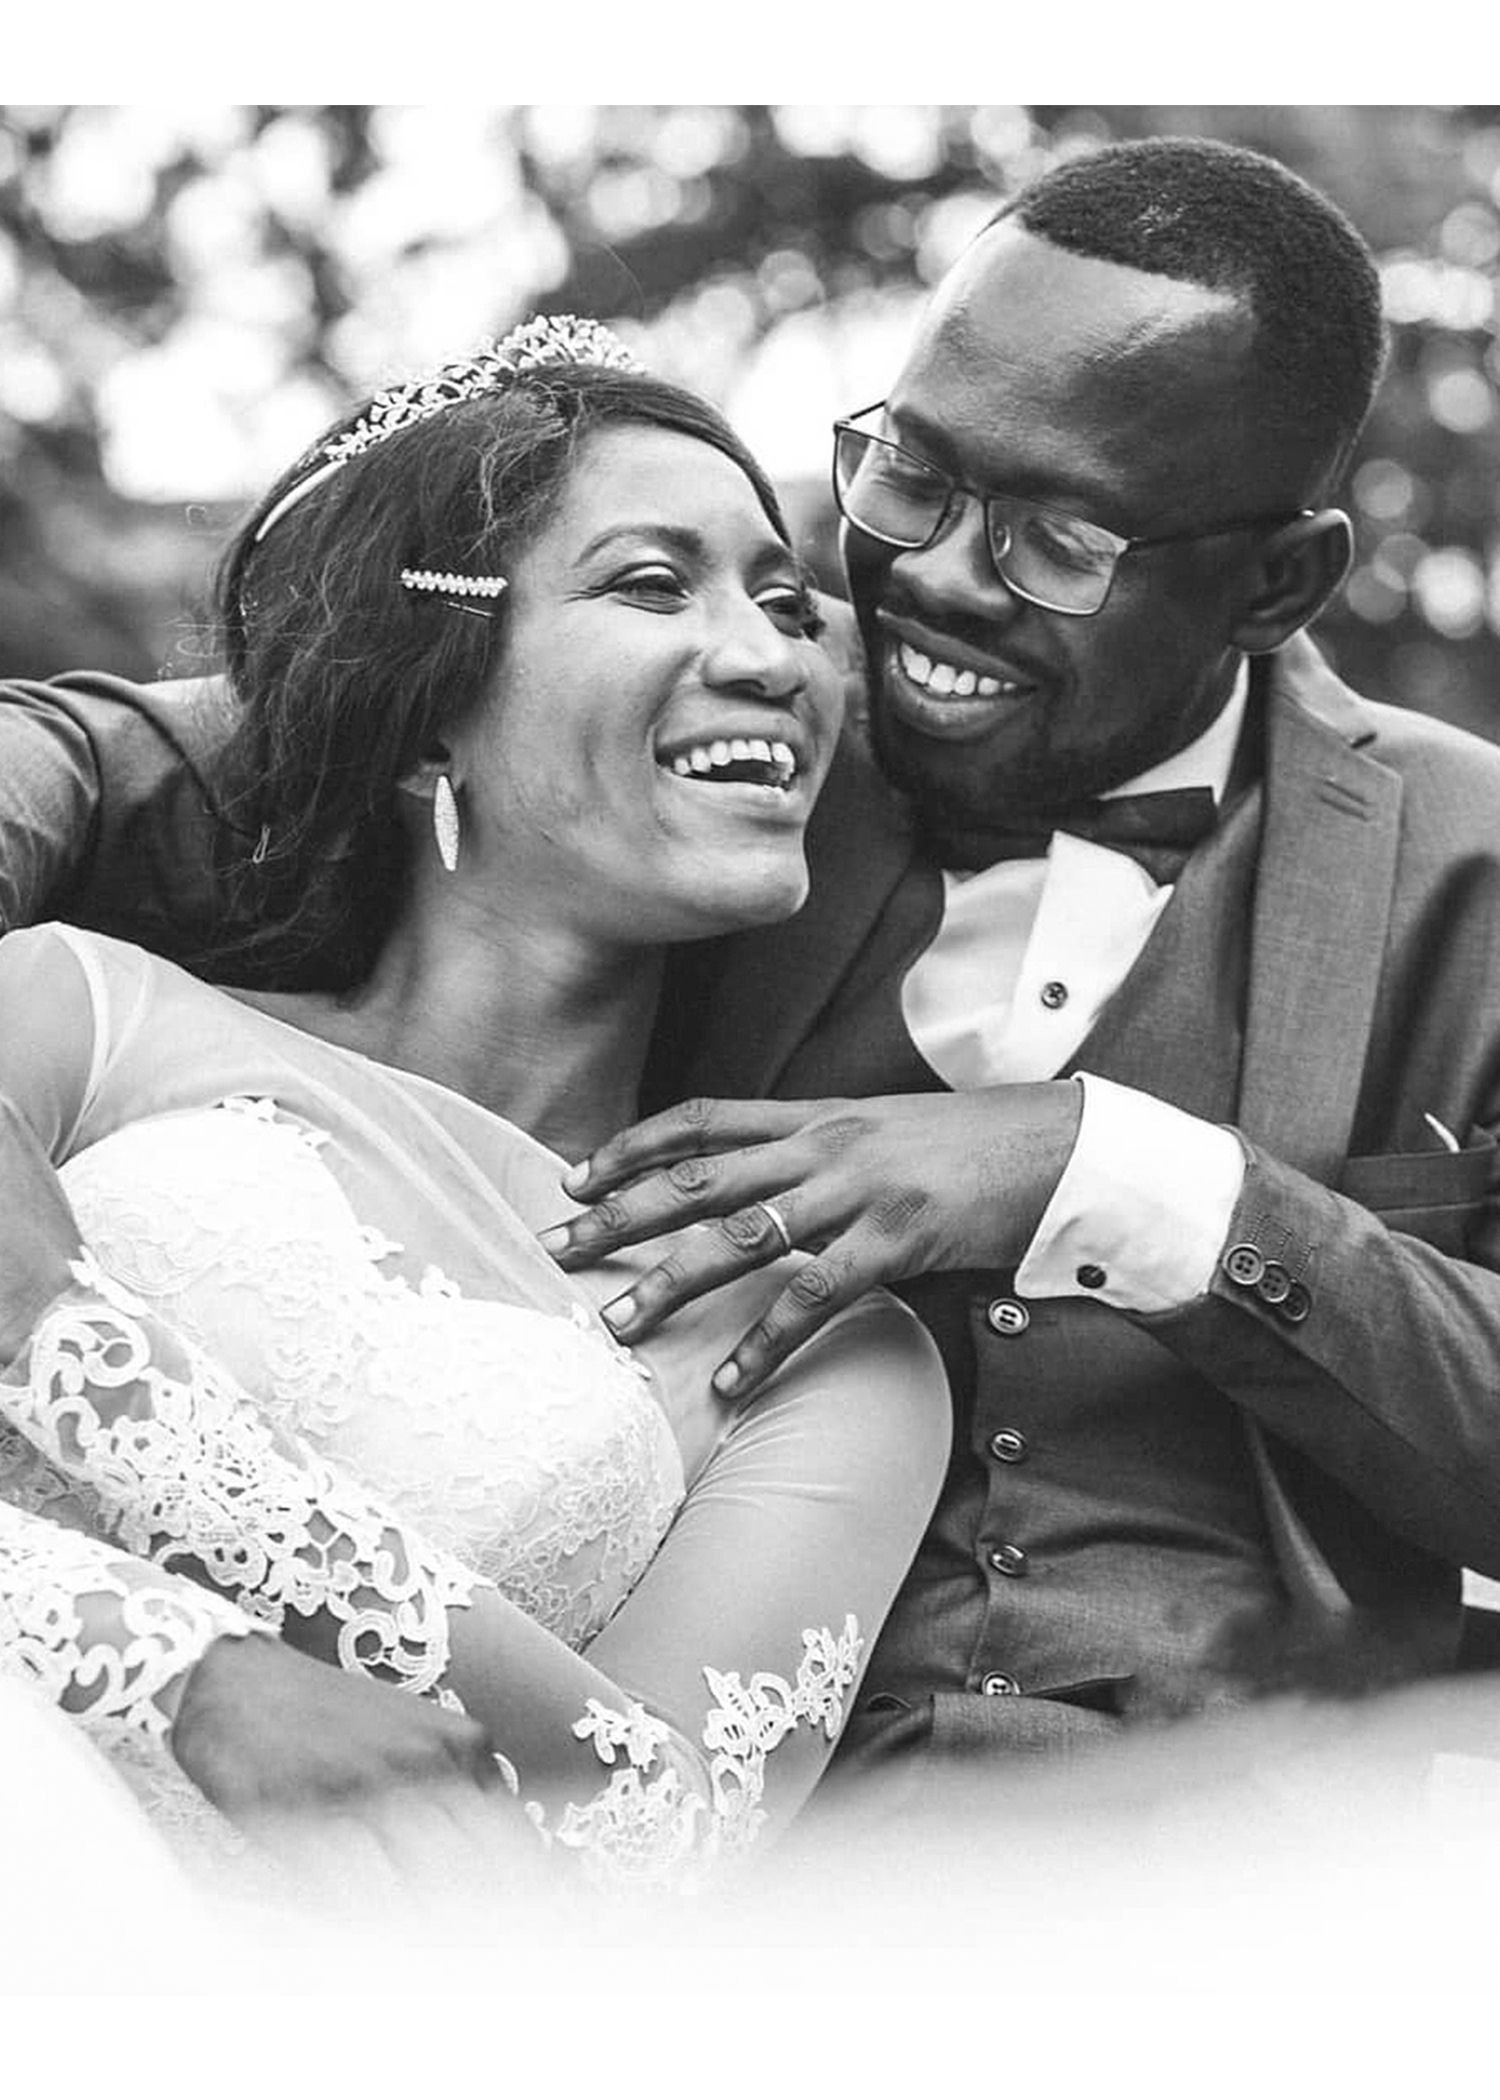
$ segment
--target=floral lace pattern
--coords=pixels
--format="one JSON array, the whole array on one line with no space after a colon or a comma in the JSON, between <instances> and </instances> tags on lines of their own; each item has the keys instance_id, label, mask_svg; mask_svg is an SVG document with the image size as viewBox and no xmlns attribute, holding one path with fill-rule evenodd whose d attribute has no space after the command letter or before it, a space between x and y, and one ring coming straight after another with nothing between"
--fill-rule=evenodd
<instances>
[{"instance_id":1,"label":"floral lace pattern","mask_svg":"<svg viewBox=\"0 0 1500 2100\"><path fill-rule=\"evenodd\" d=\"M101 1529L125 1551L168 1565L183 1562L273 1630L281 1631L288 1610L309 1618L324 1612L335 1622L338 1662L425 1691L436 1687L448 1661L447 1608L470 1601L473 1585L460 1565L408 1534L381 1503L335 1472L302 1442L272 1431L249 1401L202 1352L177 1341L87 1255L72 1265L76 1288L51 1306L32 1337L23 1384L0 1383L0 1413L40 1452L54 1473L91 1489Z\"/></svg>"},{"instance_id":2,"label":"floral lace pattern","mask_svg":"<svg viewBox=\"0 0 1500 2100\"><path fill-rule=\"evenodd\" d=\"M539 1803L527 1803L527 1813L546 1842L578 1852L588 1882L599 1888L676 1891L697 1885L717 1863L750 1847L767 1819L761 1804L767 1759L800 1724L820 1729L834 1742L843 1723L843 1697L856 1678L862 1646L855 1619L849 1614L838 1637L827 1628L803 1631L803 1654L794 1684L774 1672L756 1672L746 1685L738 1674L705 1667L704 1676L715 1702L706 1716L701 1741L709 1756L709 1795L688 1783L669 1753L671 1730L635 1702L622 1713L591 1698L573 1733L592 1744L602 1764L618 1768L603 1789L583 1806L569 1803L554 1826Z\"/></svg>"},{"instance_id":3,"label":"floral lace pattern","mask_svg":"<svg viewBox=\"0 0 1500 2100\"><path fill-rule=\"evenodd\" d=\"M237 1099L124 1127L71 1160L62 1175L86 1241L110 1273L184 1333L211 1346L278 1429L311 1441L321 1455L387 1497L433 1549L463 1563L573 1647L592 1639L633 1586L663 1537L683 1493L680 1455L645 1376L580 1306L570 1315L468 1296L430 1267L416 1281L387 1271L403 1250L374 1224L359 1220L323 1155L325 1139L266 1100Z\"/></svg>"},{"instance_id":4,"label":"floral lace pattern","mask_svg":"<svg viewBox=\"0 0 1500 2100\"><path fill-rule=\"evenodd\" d=\"M188 1582L126 1558L101 1541L55 1523L41 1523L7 1501L0 1501L0 1665L36 1685L47 1698L112 1745L125 1735L167 1736L185 1675L215 1638L250 1633L250 1623L235 1607Z\"/></svg>"}]
</instances>

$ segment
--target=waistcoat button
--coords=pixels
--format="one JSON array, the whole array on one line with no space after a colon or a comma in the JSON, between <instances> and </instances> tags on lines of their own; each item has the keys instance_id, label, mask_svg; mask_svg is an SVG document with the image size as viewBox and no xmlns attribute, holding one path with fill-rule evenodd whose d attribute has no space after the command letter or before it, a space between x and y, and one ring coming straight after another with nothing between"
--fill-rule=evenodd
<instances>
[{"instance_id":1,"label":"waistcoat button","mask_svg":"<svg viewBox=\"0 0 1500 2100\"><path fill-rule=\"evenodd\" d=\"M1027 1557L1023 1549L1013 1544L1007 1543L992 1549L988 1556L990 1565L998 1572L1010 1577L1024 1576L1027 1572Z\"/></svg>"},{"instance_id":2,"label":"waistcoat button","mask_svg":"<svg viewBox=\"0 0 1500 2100\"><path fill-rule=\"evenodd\" d=\"M986 1675L982 1681L981 1690L987 1696L1013 1695L1019 1693L1020 1687L1017 1681L1012 1677L1003 1673L993 1672Z\"/></svg>"},{"instance_id":3,"label":"waistcoat button","mask_svg":"<svg viewBox=\"0 0 1500 2100\"><path fill-rule=\"evenodd\" d=\"M1057 1010L1065 1005L1069 997L1068 987L1062 981L1052 980L1042 986L1039 994L1042 1005L1049 1010Z\"/></svg>"},{"instance_id":4,"label":"waistcoat button","mask_svg":"<svg viewBox=\"0 0 1500 2100\"><path fill-rule=\"evenodd\" d=\"M991 1435L989 1448L994 1458L1005 1464L1018 1464L1024 1461L1027 1455L1027 1441L1022 1433L1013 1429L1002 1429Z\"/></svg>"},{"instance_id":5,"label":"waistcoat button","mask_svg":"<svg viewBox=\"0 0 1500 2100\"><path fill-rule=\"evenodd\" d=\"M1010 1337L1021 1334L1029 1327L1031 1315L1027 1307L1016 1299L998 1298L989 1305L986 1312L986 1320L991 1329L998 1334Z\"/></svg>"}]
</instances>

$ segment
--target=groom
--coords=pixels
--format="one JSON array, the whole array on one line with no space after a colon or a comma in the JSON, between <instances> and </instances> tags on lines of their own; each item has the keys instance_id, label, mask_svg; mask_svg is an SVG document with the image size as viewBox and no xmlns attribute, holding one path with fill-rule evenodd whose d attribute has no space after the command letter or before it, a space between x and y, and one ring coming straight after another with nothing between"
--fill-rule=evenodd
<instances>
[{"instance_id":1,"label":"groom","mask_svg":"<svg viewBox=\"0 0 1500 2100\"><path fill-rule=\"evenodd\" d=\"M1378 284L1366 246L1324 199L1259 155L1159 139L1107 150L1045 175L1006 207L940 286L887 402L840 427L836 467L851 593L868 664L869 763L852 739L813 823L813 898L794 922L706 950L671 986L654 1078L664 1113L603 1149L574 1189L591 1207L554 1239L564 1262L704 1218L614 1317L630 1340L698 1291L795 1243L813 1258L722 1372L725 1394L747 1393L786 1352L871 1282L896 1284L938 1336L953 1387L958 1432L944 1498L875 1655L847 1740L853 1763L1068 1753L1150 1721L1297 1685L1347 1689L1452 1667L1464 1565L1500 1572L1500 1201L1500 752L1423 718L1358 700L1300 637L1348 566L1351 528L1332 500L1381 366ZM216 702L94 680L9 688L0 715L0 911L68 915L181 953L209 906L193 754L212 745Z\"/></svg>"}]
</instances>

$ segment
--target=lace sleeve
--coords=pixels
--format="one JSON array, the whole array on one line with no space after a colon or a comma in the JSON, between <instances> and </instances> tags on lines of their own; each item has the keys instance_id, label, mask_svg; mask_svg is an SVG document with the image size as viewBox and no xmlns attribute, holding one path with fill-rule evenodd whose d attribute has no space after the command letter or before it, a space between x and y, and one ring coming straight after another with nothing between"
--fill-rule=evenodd
<instances>
[{"instance_id":1,"label":"lace sleeve","mask_svg":"<svg viewBox=\"0 0 1500 2100\"><path fill-rule=\"evenodd\" d=\"M73 1284L46 1311L22 1356L0 1380L0 1414L63 1478L87 1492L95 1530L130 1554L185 1573L238 1605L244 1614L309 1651L416 1691L438 1690L448 1661L448 1609L469 1602L475 1581L454 1558L429 1548L376 1497L330 1465L299 1439L270 1427L253 1402L224 1371L105 1275L86 1252L72 1263Z\"/></svg>"},{"instance_id":2,"label":"lace sleeve","mask_svg":"<svg viewBox=\"0 0 1500 2100\"><path fill-rule=\"evenodd\" d=\"M221 1636L250 1634L253 1624L235 1607L194 1584L36 1513L0 1500L0 1669L37 1687L41 1694L102 1739L140 1730L163 1738L171 1727L187 1675L211 1643Z\"/></svg>"},{"instance_id":3,"label":"lace sleeve","mask_svg":"<svg viewBox=\"0 0 1500 2100\"><path fill-rule=\"evenodd\" d=\"M940 1361L927 1333L900 1304L878 1292L832 1323L741 1411L687 1497L647 1572L583 1657L548 1652L542 1632L502 1624L504 1600L483 1598L454 1630L454 1678L470 1711L486 1720L518 1769L533 1822L596 1886L687 1887L796 1815L829 1761L872 1640L916 1549L946 1465L951 1415Z\"/></svg>"}]
</instances>

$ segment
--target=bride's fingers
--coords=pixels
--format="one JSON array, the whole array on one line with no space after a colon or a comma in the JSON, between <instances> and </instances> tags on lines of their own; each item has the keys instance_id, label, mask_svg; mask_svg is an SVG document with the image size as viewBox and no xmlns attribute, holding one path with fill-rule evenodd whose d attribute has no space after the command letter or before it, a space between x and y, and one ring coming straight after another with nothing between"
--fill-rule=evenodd
<instances>
[{"instance_id":1,"label":"bride's fingers","mask_svg":"<svg viewBox=\"0 0 1500 2100\"><path fill-rule=\"evenodd\" d=\"M783 1258L795 1248L816 1245L822 1236L809 1225L800 1226L794 1221L809 1214L805 1206L784 1192L770 1203L762 1199L682 1234L660 1261L640 1275L625 1294L602 1307L602 1315L620 1341L632 1342L643 1338L676 1309L723 1284Z\"/></svg>"},{"instance_id":2,"label":"bride's fingers","mask_svg":"<svg viewBox=\"0 0 1500 2100\"><path fill-rule=\"evenodd\" d=\"M577 1201L593 1200L650 1171L699 1154L723 1152L766 1143L795 1131L809 1115L810 1104L767 1101L722 1101L699 1097L644 1119L617 1134L563 1176L562 1186Z\"/></svg>"},{"instance_id":3,"label":"bride's fingers","mask_svg":"<svg viewBox=\"0 0 1500 2100\"><path fill-rule=\"evenodd\" d=\"M574 1268L626 1247L711 1217L727 1227L730 1217L796 1177L797 1165L783 1149L771 1144L717 1156L689 1155L604 1197L576 1217L540 1233L539 1244L565 1268Z\"/></svg>"}]
</instances>

